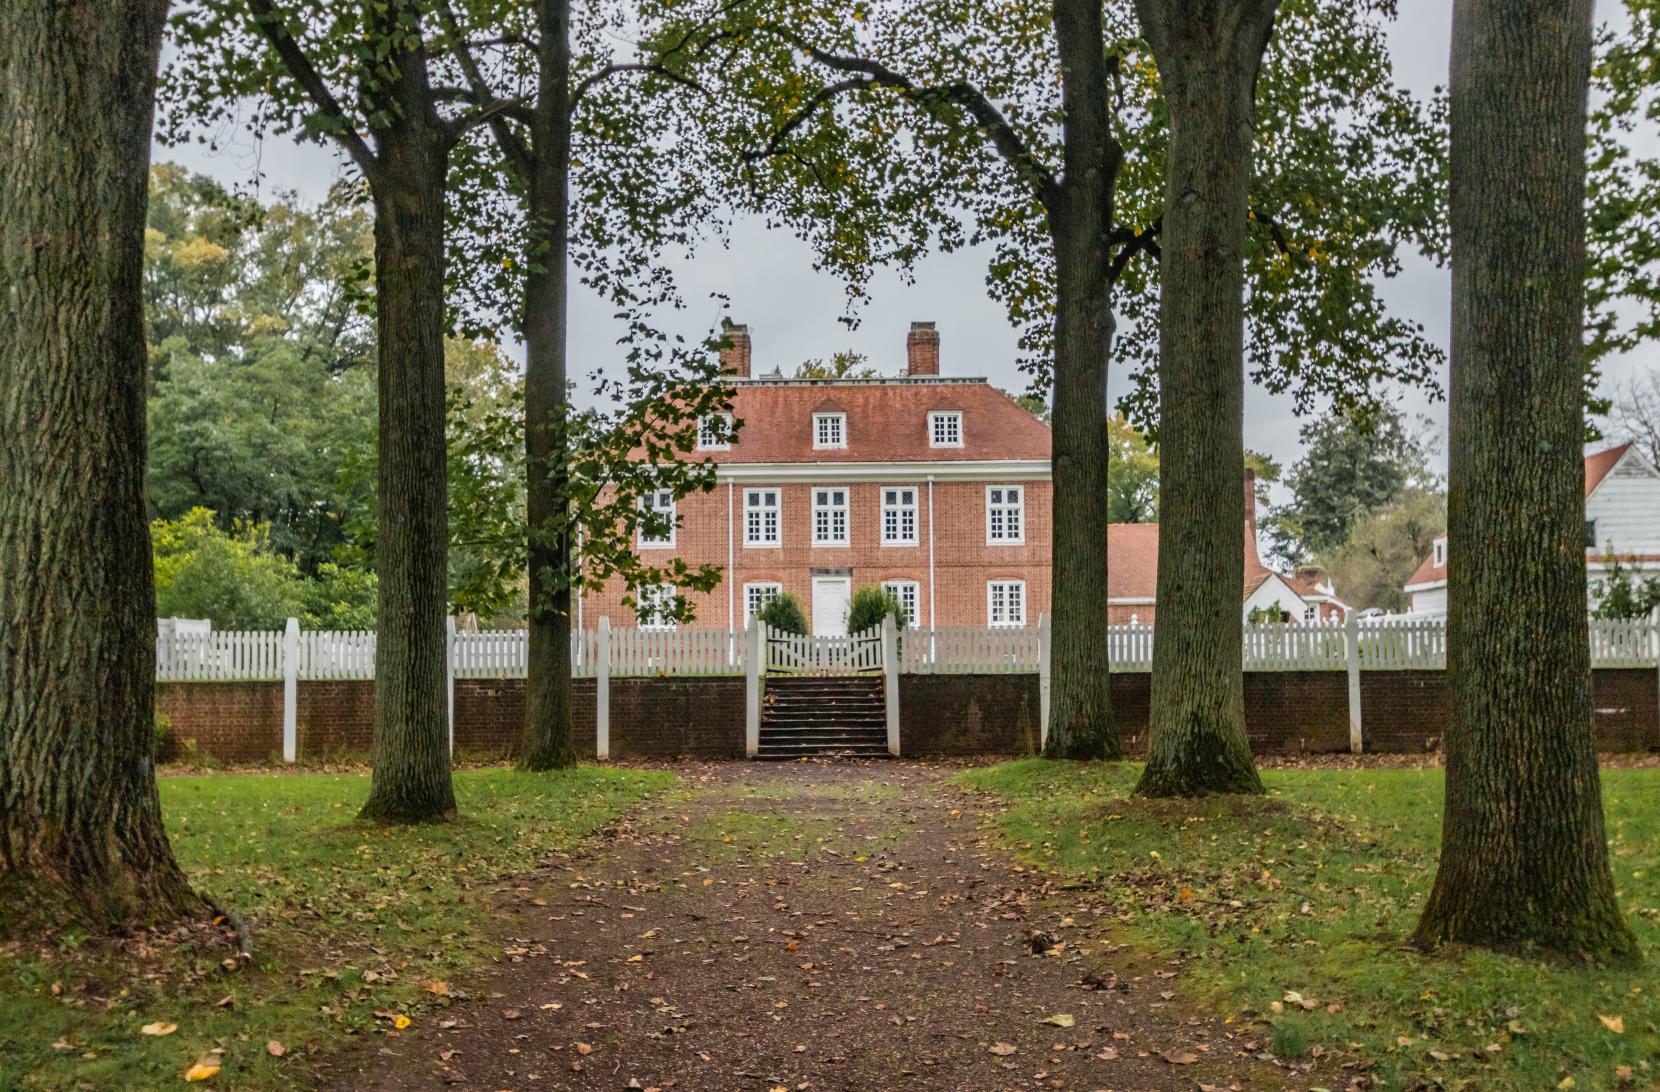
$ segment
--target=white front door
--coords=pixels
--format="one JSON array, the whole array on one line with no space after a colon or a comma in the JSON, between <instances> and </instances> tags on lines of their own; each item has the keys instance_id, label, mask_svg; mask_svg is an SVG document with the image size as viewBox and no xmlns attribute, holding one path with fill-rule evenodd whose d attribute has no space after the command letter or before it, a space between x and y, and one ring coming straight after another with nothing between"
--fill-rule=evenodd
<instances>
[{"instance_id":1,"label":"white front door","mask_svg":"<svg viewBox=\"0 0 1660 1092\"><path fill-rule=\"evenodd\" d=\"M851 596L851 576L832 575L828 576L814 576L812 580L812 632L818 636L847 636L847 619Z\"/></svg>"}]
</instances>

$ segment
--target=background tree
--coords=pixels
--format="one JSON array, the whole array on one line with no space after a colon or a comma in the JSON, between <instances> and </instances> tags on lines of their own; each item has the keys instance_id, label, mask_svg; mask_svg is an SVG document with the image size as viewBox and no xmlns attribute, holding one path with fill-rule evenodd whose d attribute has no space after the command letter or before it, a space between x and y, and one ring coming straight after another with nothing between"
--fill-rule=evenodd
<instances>
[{"instance_id":1,"label":"background tree","mask_svg":"<svg viewBox=\"0 0 1660 1092\"><path fill-rule=\"evenodd\" d=\"M781 592L768 600L755 614L757 620L767 625L786 633L804 636L808 633L808 625L805 613L799 600L791 592Z\"/></svg>"},{"instance_id":2,"label":"background tree","mask_svg":"<svg viewBox=\"0 0 1660 1092\"><path fill-rule=\"evenodd\" d=\"M1409 609L1410 598L1402 589L1418 565L1430 554L1434 540L1446 531L1446 495L1440 489L1408 487L1380 506L1356 518L1341 545L1316 557L1344 602L1354 609L1379 608L1393 613Z\"/></svg>"},{"instance_id":3,"label":"background tree","mask_svg":"<svg viewBox=\"0 0 1660 1092\"><path fill-rule=\"evenodd\" d=\"M1430 449L1423 430L1414 431L1400 409L1380 401L1363 415L1335 411L1312 420L1301 428L1303 453L1285 477L1293 498L1263 523L1275 551L1293 564L1326 558L1348 541L1355 522L1386 506L1409 489L1434 490L1438 483L1430 467Z\"/></svg>"},{"instance_id":4,"label":"background tree","mask_svg":"<svg viewBox=\"0 0 1660 1092\"><path fill-rule=\"evenodd\" d=\"M866 355L850 350L842 350L834 353L829 359L817 358L807 360L796 368L792 377L802 379L857 379L878 377L879 372L868 361Z\"/></svg>"},{"instance_id":5,"label":"background tree","mask_svg":"<svg viewBox=\"0 0 1660 1092\"><path fill-rule=\"evenodd\" d=\"M1147 761L1135 792L1150 796L1187 796L1218 792L1263 792L1246 735L1243 703L1242 636L1236 600L1217 591L1243 586L1243 505L1244 251L1251 186L1257 80L1279 0L1135 0L1142 28L1158 66L1167 116L1166 197L1161 215L1159 352L1160 540Z\"/></svg>"},{"instance_id":6,"label":"background tree","mask_svg":"<svg viewBox=\"0 0 1660 1092\"><path fill-rule=\"evenodd\" d=\"M1612 409L1613 433L1618 437L1636 443L1639 452L1653 465L1660 466L1660 369L1652 369L1632 377L1614 401Z\"/></svg>"},{"instance_id":7,"label":"background tree","mask_svg":"<svg viewBox=\"0 0 1660 1092\"><path fill-rule=\"evenodd\" d=\"M374 213L374 258L379 428L377 557L380 595L372 782L362 816L390 822L417 822L451 816L455 810L445 709L446 517L444 438L445 229L449 152L466 133L509 107L505 101L469 109L451 107L453 97L433 75L444 54L429 41L429 0L372 0L322 9L276 0L202 0L172 21L179 54L168 75L177 137L188 124L224 120L247 96L259 99L255 128L334 142L366 183Z\"/></svg>"},{"instance_id":8,"label":"background tree","mask_svg":"<svg viewBox=\"0 0 1660 1092\"><path fill-rule=\"evenodd\" d=\"M631 510L650 482L682 493L713 486L712 466L689 469L683 456L695 448L699 424L724 418L730 400L706 346L675 346L657 327L650 312L681 305L664 255L687 247L713 220L704 178L678 151L688 145L667 95L688 83L664 61L695 46L694 35L629 50L618 46L634 37L635 13L625 5L539 0L532 4L440 4L452 54L479 109L508 104L490 118L489 136L461 147L463 170L471 182L460 214L477 241L467 252L468 280L521 305L506 319L526 345L525 416L529 655L524 766L547 770L575 762L571 725L570 627L572 598L585 583L618 574L628 582L630 603L641 588L666 583L657 567L642 564L621 532L658 518L650 513L595 519L595 500ZM615 304L628 325L623 376L601 382L599 395L623 406L615 417L574 414L570 401L565 317L572 266L587 285ZM682 590L698 590L715 577L674 560L666 573ZM666 612L677 620L690 616L689 600L677 593ZM634 466L613 440L620 435L639 440ZM612 471L611 488L593 491L598 467ZM481 324L496 306L477 307ZM485 230L504 222L517 230Z\"/></svg>"},{"instance_id":9,"label":"background tree","mask_svg":"<svg viewBox=\"0 0 1660 1092\"><path fill-rule=\"evenodd\" d=\"M143 0L117 6L90 0L28 0L10 5L0 29L0 122L16 143L0 165L0 424L7 438L0 451L0 722L0 898L7 930L86 928L103 930L131 922L162 922L205 910L176 864L163 827L152 756L156 623L144 499L144 396L146 372L142 291L145 200L156 69L167 2Z\"/></svg>"},{"instance_id":10,"label":"background tree","mask_svg":"<svg viewBox=\"0 0 1660 1092\"><path fill-rule=\"evenodd\" d=\"M710 129L747 155L742 196L751 206L792 227L815 247L824 266L846 279L855 305L879 265L908 266L927 252L976 242L993 251L988 284L1021 331L1023 361L1040 387L1054 386L1055 582L1075 592L1056 601L1052 747L1058 755L1112 752L1103 650L1093 636L1105 590L1101 538L1107 520L1105 366L1114 356L1140 368L1141 382L1128 404L1141 425L1153 417L1157 269L1139 257L1158 254L1167 131L1158 75L1125 2L920 5L875 0L848 7L805 0L750 0L732 5L662 4L647 10L682 26L711 5L727 13L726 38L696 74L714 89ZM1400 245L1436 245L1434 119L1393 85L1379 10L1294 0L1261 80L1264 144L1245 249L1251 272L1250 364L1257 379L1309 402L1323 394L1352 402L1381 371L1422 382L1440 356L1413 325L1391 315L1376 297L1376 283L1397 269ZM1127 318L1121 341L1112 343L1114 310Z\"/></svg>"},{"instance_id":11,"label":"background tree","mask_svg":"<svg viewBox=\"0 0 1660 1092\"><path fill-rule=\"evenodd\" d=\"M1449 522L1450 571L1448 637L1449 716L1442 851L1436 879L1414 938L1423 946L1460 942L1505 949L1537 947L1597 959L1635 960L1638 946L1621 917L1610 871L1591 714L1581 442L1584 433L1586 109L1592 50L1591 0L1454 0L1450 163L1453 294Z\"/></svg>"},{"instance_id":12,"label":"background tree","mask_svg":"<svg viewBox=\"0 0 1660 1092\"><path fill-rule=\"evenodd\" d=\"M1159 479L1159 461L1155 446L1121 413L1116 413L1109 419L1108 492L1108 520L1113 523L1152 523L1158 521Z\"/></svg>"}]
</instances>

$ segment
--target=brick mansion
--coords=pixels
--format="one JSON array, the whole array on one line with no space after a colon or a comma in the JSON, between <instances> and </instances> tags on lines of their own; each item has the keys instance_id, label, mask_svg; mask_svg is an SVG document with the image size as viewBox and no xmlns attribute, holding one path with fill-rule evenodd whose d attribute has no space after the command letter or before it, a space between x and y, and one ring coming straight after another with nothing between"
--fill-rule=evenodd
<instances>
[{"instance_id":1,"label":"brick mansion","mask_svg":"<svg viewBox=\"0 0 1660 1092\"><path fill-rule=\"evenodd\" d=\"M876 378L809 379L754 374L750 330L728 325L720 358L739 428L731 440L723 428L702 429L694 456L715 465L716 489L675 500L668 491L641 499L644 505L672 511L677 527L663 538L637 537L636 550L721 567L723 582L710 593L687 592L699 627L742 629L766 600L786 590L800 599L814 634L843 634L853 590L879 584L900 599L912 626L1031 626L1051 608L1051 439L1049 426L985 379L941 375L939 334L932 322L916 322L908 330L904 373ZM1157 525L1122 525L1108 529L1109 599L1101 611L1113 621L1153 621ZM623 588L614 584L582 595L577 624L590 627L603 615L614 626L660 626L650 603L675 589L641 589L639 610L623 605ZM1321 617L1341 605L1324 589L1288 577L1271 581L1277 601L1297 616ZM1253 525L1247 524L1245 601L1262 598L1270 573L1258 562Z\"/></svg>"}]
</instances>

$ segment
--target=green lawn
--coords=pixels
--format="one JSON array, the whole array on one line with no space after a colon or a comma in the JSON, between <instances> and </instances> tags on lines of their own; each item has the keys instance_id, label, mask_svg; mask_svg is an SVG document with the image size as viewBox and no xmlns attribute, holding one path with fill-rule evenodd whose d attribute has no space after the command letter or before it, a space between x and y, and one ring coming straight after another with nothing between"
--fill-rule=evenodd
<instances>
[{"instance_id":1,"label":"green lawn","mask_svg":"<svg viewBox=\"0 0 1660 1092\"><path fill-rule=\"evenodd\" d=\"M446 999L433 991L500 949L498 939L479 927L488 894L500 876L529 869L549 850L568 846L673 779L672 774L589 767L550 776L489 768L455 775L461 821L414 830L363 826L352 821L369 785L362 774L230 775L162 779L161 794L174 849L196 884L247 916L255 930L256 966L230 975L217 965L224 952L174 952L169 959L135 961L155 975L133 979L134 960L101 944L63 943L54 955L0 955L0 1089L184 1087L183 1074L204 1052L223 1048L216 1087L291 1087L308 1085L308 1057L352 1034L388 1032L397 1016L433 1020ZM178 1026L164 1037L140 1034L140 1027L157 1022ZM281 1058L268 1052L269 1039L283 1044Z\"/></svg>"},{"instance_id":2,"label":"green lawn","mask_svg":"<svg viewBox=\"0 0 1660 1092\"><path fill-rule=\"evenodd\" d=\"M1648 967L1614 971L1550 964L1467 950L1426 957L1404 948L1432 881L1439 839L1442 775L1440 770L1277 770L1263 773L1272 798L1145 802L1127 798L1139 768L1126 764L1091 767L1033 759L965 772L958 783L1004 797L1001 830L1023 856L1068 876L1093 876L1117 913L1112 939L1163 954L1188 956L1184 975L1229 1016L1267 1023L1269 1048L1290 1056L1317 1050L1369 1065L1387 1088L1413 1087L1421 1079L1449 1089L1660 1088L1660 769L1609 770L1603 775L1614 875L1622 906L1649 958Z\"/></svg>"}]
</instances>

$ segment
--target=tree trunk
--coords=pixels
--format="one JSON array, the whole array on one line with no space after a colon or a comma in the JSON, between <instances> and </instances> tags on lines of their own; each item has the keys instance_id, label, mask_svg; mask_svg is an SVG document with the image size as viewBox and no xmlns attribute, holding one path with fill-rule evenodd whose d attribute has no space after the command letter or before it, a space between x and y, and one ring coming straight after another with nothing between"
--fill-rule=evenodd
<instances>
[{"instance_id":1,"label":"tree trunk","mask_svg":"<svg viewBox=\"0 0 1660 1092\"><path fill-rule=\"evenodd\" d=\"M1137 0L1138 13L1160 72L1169 118L1166 197L1160 239L1160 539L1147 764L1136 791L1153 797L1263 791L1246 738L1242 693L1243 479L1244 246L1251 177L1255 81L1279 0L1216 0L1198 5L1170 0Z\"/></svg>"},{"instance_id":2,"label":"tree trunk","mask_svg":"<svg viewBox=\"0 0 1660 1092\"><path fill-rule=\"evenodd\" d=\"M1456 0L1452 51L1450 176L1453 297L1450 424L1448 685L1449 699L1442 853L1436 879L1414 940L1422 946L1458 941L1499 949L1541 948L1599 959L1635 960L1639 951L1618 910L1610 869L1591 719L1582 463L1584 359L1582 340L1586 105L1591 53L1592 0Z\"/></svg>"},{"instance_id":3,"label":"tree trunk","mask_svg":"<svg viewBox=\"0 0 1660 1092\"><path fill-rule=\"evenodd\" d=\"M448 718L446 643L448 538L445 445L444 328L445 194L448 141L426 95L423 60L413 51L397 57L402 72L383 89L393 121L376 133L380 164L374 187L379 416L378 493L379 626L375 678L375 717L371 790L360 817L391 822L418 822L451 817L455 814Z\"/></svg>"},{"instance_id":4,"label":"tree trunk","mask_svg":"<svg viewBox=\"0 0 1660 1092\"><path fill-rule=\"evenodd\" d=\"M1109 274L1114 191L1122 153L1113 138L1110 83L1106 67L1100 0L1054 0L1054 14L1063 81L1065 175L1048 207L1057 274L1053 427L1052 652L1051 717L1044 755L1054 758L1081 759L1119 758L1122 752L1112 723L1108 650L1101 631L1107 599L1108 445L1106 377L1114 329Z\"/></svg>"},{"instance_id":5,"label":"tree trunk","mask_svg":"<svg viewBox=\"0 0 1660 1092\"><path fill-rule=\"evenodd\" d=\"M567 356L568 181L571 143L570 94L569 0L544 0L540 5L539 79L528 204L532 256L526 276L523 327L526 351L525 398L529 571L528 660L524 768L535 770L563 768L576 764L572 726L571 635L571 541L564 519L549 523L568 509Z\"/></svg>"},{"instance_id":6,"label":"tree trunk","mask_svg":"<svg viewBox=\"0 0 1660 1092\"><path fill-rule=\"evenodd\" d=\"M110 4L105 0L18 0L0 21L0 125L13 144L0 160L0 509L0 902L5 932L76 925L100 931L129 922L161 922L205 910L173 858L161 818L153 761L156 626L151 551L144 501L146 356L142 312L143 242L155 73L167 0Z\"/></svg>"}]
</instances>

